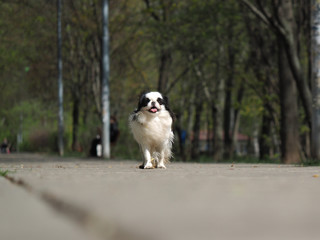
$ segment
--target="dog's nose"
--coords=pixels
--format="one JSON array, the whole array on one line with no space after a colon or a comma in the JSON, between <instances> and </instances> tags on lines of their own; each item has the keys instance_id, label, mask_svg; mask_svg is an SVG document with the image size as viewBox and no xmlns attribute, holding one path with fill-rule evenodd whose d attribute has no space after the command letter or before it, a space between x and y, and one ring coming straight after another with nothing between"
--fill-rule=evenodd
<instances>
[{"instance_id":1,"label":"dog's nose","mask_svg":"<svg viewBox=\"0 0 320 240\"><path fill-rule=\"evenodd\" d=\"M155 106L156 103L154 101L150 104L153 106Z\"/></svg>"}]
</instances>

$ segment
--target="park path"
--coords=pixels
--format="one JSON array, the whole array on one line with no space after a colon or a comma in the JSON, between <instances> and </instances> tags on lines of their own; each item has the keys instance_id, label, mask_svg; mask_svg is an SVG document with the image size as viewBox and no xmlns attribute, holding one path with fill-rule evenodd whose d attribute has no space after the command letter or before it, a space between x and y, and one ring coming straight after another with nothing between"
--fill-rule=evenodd
<instances>
[{"instance_id":1,"label":"park path","mask_svg":"<svg viewBox=\"0 0 320 240\"><path fill-rule=\"evenodd\" d=\"M320 168L265 164L210 164L188 163L171 163L166 170L160 169L144 170L138 169L139 162L133 161L107 161L91 159L63 158L32 154L13 154L9 155L0 155L0 169L10 171L6 178L0 178L0 240L23 240L61 239L76 240L87 239L134 240L155 239L164 240L239 239L254 240L275 239L284 240L288 239L307 240L320 239Z\"/></svg>"}]
</instances>

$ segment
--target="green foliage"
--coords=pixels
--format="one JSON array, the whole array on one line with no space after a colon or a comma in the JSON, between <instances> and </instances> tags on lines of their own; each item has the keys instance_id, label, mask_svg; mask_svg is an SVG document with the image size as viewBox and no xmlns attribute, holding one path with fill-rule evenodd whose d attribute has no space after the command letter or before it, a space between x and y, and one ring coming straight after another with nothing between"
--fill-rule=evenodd
<instances>
[{"instance_id":1,"label":"green foliage","mask_svg":"<svg viewBox=\"0 0 320 240\"><path fill-rule=\"evenodd\" d=\"M2 118L0 137L1 139L8 138L9 143L13 144L16 150L16 138L19 131L21 130L23 137L25 141L21 147L25 150L35 150L36 148L31 140L36 138L37 134L38 135L43 137L45 132L53 131L49 129L56 124L56 118L54 112L49 108L41 102L36 100L31 100L27 101L24 101L14 106L10 109L4 109L0 111ZM39 144L45 144L40 139Z\"/></svg>"},{"instance_id":2,"label":"green foliage","mask_svg":"<svg viewBox=\"0 0 320 240\"><path fill-rule=\"evenodd\" d=\"M140 151L129 130L127 121L129 113L135 109L138 94L145 89L156 90L161 73L161 63L164 51L169 55L165 70L168 82L166 86L172 109L180 116L176 125L187 131L190 137L194 125L195 105L199 100L203 105L200 120L200 129L212 131L216 128L213 116L213 109L219 109L222 123L225 89L231 89L231 111L240 110L240 119L239 132L251 137L255 131L261 132L262 117L266 114L272 115L274 132L279 139L280 106L278 80L276 39L269 30L235 0L224 1L218 0L201 1L197 0L168 1L150 0L148 6L145 1L133 0L111 0L109 15L111 65L110 92L111 112L118 120L120 135L118 142L112 148L112 154L114 158L141 159ZM0 1L1 14L0 23L0 139L7 138L16 149L17 134L22 130L23 140L20 149L26 151L55 152L57 135L57 103L56 42L56 8L54 1ZM87 156L92 140L101 128L100 70L101 48L101 1L95 0L65 1L63 8L63 75L64 87L65 151L67 155ZM301 61L306 73L308 67L307 36L301 32ZM303 110L300 114L301 134L306 134L310 129L305 123ZM242 101L238 102L237 94L243 83L245 89ZM75 121L78 149L72 149ZM190 153L191 139L186 139L186 154ZM271 137L259 132L259 137L264 138L271 145ZM196 161L211 161L211 157L200 156ZM253 162L258 160L244 158L231 161L244 161ZM233 79L231 86L226 86L226 81L231 75ZM176 160L180 158L176 145ZM73 113L78 106L78 115Z\"/></svg>"},{"instance_id":3,"label":"green foliage","mask_svg":"<svg viewBox=\"0 0 320 240\"><path fill-rule=\"evenodd\" d=\"M306 158L308 159L303 159L300 165L300 166L304 167L319 166L320 166L320 161L318 159L310 158Z\"/></svg>"},{"instance_id":4,"label":"green foliage","mask_svg":"<svg viewBox=\"0 0 320 240\"><path fill-rule=\"evenodd\" d=\"M0 167L0 176L5 177L11 172L8 170L2 170Z\"/></svg>"}]
</instances>

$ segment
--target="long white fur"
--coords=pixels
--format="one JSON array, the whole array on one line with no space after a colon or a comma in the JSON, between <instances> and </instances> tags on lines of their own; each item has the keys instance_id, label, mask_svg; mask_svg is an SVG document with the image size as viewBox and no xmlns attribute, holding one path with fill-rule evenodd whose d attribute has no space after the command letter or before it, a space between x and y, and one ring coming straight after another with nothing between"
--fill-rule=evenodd
<instances>
[{"instance_id":1,"label":"long white fur","mask_svg":"<svg viewBox=\"0 0 320 240\"><path fill-rule=\"evenodd\" d=\"M158 97L162 98L161 94L157 92L150 92L145 95L150 101L147 106L142 108L140 111L132 113L129 118L129 124L132 132L135 139L139 144L144 157L143 168L152 168L156 167L161 168L166 168L164 164L168 162L172 154L171 150L174 137L172 130L172 124L173 120L169 112L165 109L165 105L160 105L157 101ZM160 110L155 113L150 113L148 110L152 107L151 103L152 101L156 103L156 107Z\"/></svg>"}]
</instances>

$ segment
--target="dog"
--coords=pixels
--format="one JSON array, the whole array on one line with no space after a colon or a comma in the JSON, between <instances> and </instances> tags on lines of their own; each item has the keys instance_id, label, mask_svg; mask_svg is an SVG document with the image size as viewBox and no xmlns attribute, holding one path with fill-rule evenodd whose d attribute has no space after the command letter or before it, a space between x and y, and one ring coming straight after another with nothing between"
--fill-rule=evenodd
<instances>
[{"instance_id":1,"label":"dog","mask_svg":"<svg viewBox=\"0 0 320 240\"><path fill-rule=\"evenodd\" d=\"M129 123L133 136L140 146L144 159L143 164L139 167L144 169L157 168L166 168L165 164L168 163L172 155L172 147L174 136L172 129L172 125L175 117L169 106L168 98L157 92L145 92L140 95L138 103L138 107L129 117Z\"/></svg>"}]
</instances>

